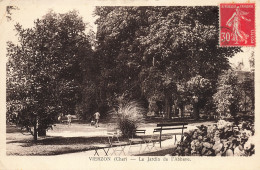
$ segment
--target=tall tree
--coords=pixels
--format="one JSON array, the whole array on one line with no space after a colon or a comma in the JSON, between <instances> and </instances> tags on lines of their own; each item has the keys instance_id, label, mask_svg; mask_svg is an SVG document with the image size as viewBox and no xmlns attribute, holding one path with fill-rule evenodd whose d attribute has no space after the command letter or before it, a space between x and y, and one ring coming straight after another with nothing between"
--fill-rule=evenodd
<instances>
[{"instance_id":1,"label":"tall tree","mask_svg":"<svg viewBox=\"0 0 260 170\"><path fill-rule=\"evenodd\" d=\"M138 84L132 93L137 92L141 89L142 94L148 98L152 95L159 96L165 100L165 109L167 112L167 117L170 117L172 103L179 98L177 84L185 84L193 77L199 75L209 80L213 87L216 85L218 76L224 70L229 68L228 58L232 56L241 49L237 48L220 48L218 45L218 7L98 7L95 12L99 17L96 22L98 26L97 39L99 45L98 48L99 55L102 66L102 71L106 72L108 84L113 84L116 93L121 93L128 89L128 85L134 84ZM209 93L213 95L214 89ZM156 80L151 78L155 76Z\"/></svg>"},{"instance_id":2,"label":"tall tree","mask_svg":"<svg viewBox=\"0 0 260 170\"><path fill-rule=\"evenodd\" d=\"M238 109L239 109L240 93L238 81L238 77L236 72L235 71L230 69L230 70L225 71L222 75L220 75L217 88L217 92L214 94L213 98L217 108L217 112L218 112L220 116L224 116L228 113L232 113L230 114L234 116Z\"/></svg>"},{"instance_id":3,"label":"tall tree","mask_svg":"<svg viewBox=\"0 0 260 170\"><path fill-rule=\"evenodd\" d=\"M34 139L37 140L37 131L44 133L46 128L55 122L56 116L61 113L65 114L74 112L76 104L82 100L81 86L84 78L84 74L87 70L86 64L92 56L91 41L91 36L84 34L86 25L76 11L72 11L64 14L57 14L51 11L41 19L37 19L34 23L34 27L25 29L19 24L15 25L18 37L18 45L8 42L7 83L7 98L8 108L19 107L15 109L18 113L20 123L24 126L34 126ZM11 113L10 109L7 113Z\"/></svg>"}]
</instances>

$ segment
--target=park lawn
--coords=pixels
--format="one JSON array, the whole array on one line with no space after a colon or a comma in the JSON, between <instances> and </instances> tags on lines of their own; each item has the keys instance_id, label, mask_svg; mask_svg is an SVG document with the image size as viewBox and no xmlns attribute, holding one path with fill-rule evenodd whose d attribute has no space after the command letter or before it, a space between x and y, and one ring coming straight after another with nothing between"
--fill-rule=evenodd
<instances>
[{"instance_id":1,"label":"park lawn","mask_svg":"<svg viewBox=\"0 0 260 170\"><path fill-rule=\"evenodd\" d=\"M35 142L33 141L33 137L30 133L25 133L22 131L17 127L13 125L7 125L6 128L6 155L56 155L68 153L78 152L90 150L94 144L107 143L108 143L108 141L107 137L85 137L81 136L79 137L71 137L53 136L39 137L37 141ZM70 130L73 131L73 129Z\"/></svg>"},{"instance_id":2,"label":"park lawn","mask_svg":"<svg viewBox=\"0 0 260 170\"><path fill-rule=\"evenodd\" d=\"M14 125L6 125L6 155L24 155L28 156L33 155L57 155L69 153L80 152L89 150L93 149L92 146L96 144L108 144L108 140L105 133L107 127L107 123L100 123L100 127L96 128L87 124L83 124L74 122L71 127L63 124L56 124L53 130L49 130L46 137L39 137L38 141L34 142L32 134L26 133L20 133L22 132L19 128ZM171 149L169 150L165 150L154 153L148 153L144 156L154 155L161 156L172 153ZM156 127L156 123L152 122L144 122L140 128L147 127ZM195 123L191 122L195 125L205 124L211 124L214 122L199 122ZM167 136L163 136L163 140L171 138L172 137ZM128 139L124 139L124 141L128 141ZM115 127L115 124L111 125Z\"/></svg>"},{"instance_id":3,"label":"park lawn","mask_svg":"<svg viewBox=\"0 0 260 170\"><path fill-rule=\"evenodd\" d=\"M40 137L35 143L33 140L33 136L27 133L22 134L20 129L14 126L8 126L7 124L6 129L7 127L6 140L6 154L9 155L55 155L69 153L78 152L83 151L90 150L92 145L94 144L105 143L107 142L107 138L103 137L47 137L49 136L42 138Z\"/></svg>"},{"instance_id":4,"label":"park lawn","mask_svg":"<svg viewBox=\"0 0 260 170\"><path fill-rule=\"evenodd\" d=\"M89 150L93 149L93 145L98 144L108 144L108 138L105 136L95 136L91 137L91 136L86 137L86 136L75 137L53 136L39 137L37 141L33 141L33 136L30 134L20 130L19 128L14 125L6 125L6 155L12 156L13 155L19 156L46 155L57 155L71 153L80 152ZM79 125L75 123L72 129L62 125L56 125L59 127L53 131L58 132L62 135L62 130L70 131L71 135L73 136L75 128L79 130ZM98 128L90 127L83 125L81 131L88 129L95 132L98 132L102 130L102 128ZM163 136L163 141L172 137ZM119 139L122 141L128 141L128 139Z\"/></svg>"}]
</instances>

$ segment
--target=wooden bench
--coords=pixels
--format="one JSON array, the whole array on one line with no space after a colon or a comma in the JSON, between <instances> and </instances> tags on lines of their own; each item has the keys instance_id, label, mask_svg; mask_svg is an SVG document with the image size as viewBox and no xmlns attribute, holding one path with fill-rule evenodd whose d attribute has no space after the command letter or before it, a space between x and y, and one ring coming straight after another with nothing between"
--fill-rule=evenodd
<instances>
[{"instance_id":1,"label":"wooden bench","mask_svg":"<svg viewBox=\"0 0 260 170\"><path fill-rule=\"evenodd\" d=\"M137 129L138 130L134 130L132 133L132 138L129 138L129 145L130 143L129 148L128 154L129 153L131 152L131 147L139 147L139 154L141 151L142 147L142 143L144 143L144 141L141 136L137 136L138 134L142 134L144 135L146 131L147 130ZM135 145L135 144L139 144L140 145Z\"/></svg>"},{"instance_id":2,"label":"wooden bench","mask_svg":"<svg viewBox=\"0 0 260 170\"><path fill-rule=\"evenodd\" d=\"M179 122L175 123L164 123L156 124L158 125L156 126L160 128L155 128L154 131L155 132L160 132L160 147L161 147L162 131L167 130L176 130L180 129L183 131L180 133L169 133L167 134L175 135L175 141L174 145L175 144L177 139L176 136L177 135L181 135L181 139L182 141L183 133L184 129L186 129L188 124L189 123L182 122Z\"/></svg>"}]
</instances>

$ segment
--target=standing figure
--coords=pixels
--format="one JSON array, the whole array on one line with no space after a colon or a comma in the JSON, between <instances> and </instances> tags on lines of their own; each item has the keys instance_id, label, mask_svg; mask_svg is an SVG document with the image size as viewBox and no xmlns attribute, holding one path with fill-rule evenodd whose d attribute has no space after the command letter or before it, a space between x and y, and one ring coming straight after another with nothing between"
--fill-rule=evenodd
<instances>
[{"instance_id":1,"label":"standing figure","mask_svg":"<svg viewBox=\"0 0 260 170\"><path fill-rule=\"evenodd\" d=\"M69 114L67 115L68 121L68 126L72 125L71 124L71 120L72 116Z\"/></svg>"},{"instance_id":2,"label":"standing figure","mask_svg":"<svg viewBox=\"0 0 260 170\"><path fill-rule=\"evenodd\" d=\"M246 18L246 17L243 16L248 14L248 12L245 12L240 10L238 6L233 14L231 18L227 21L226 25L230 27L232 27L233 32L233 36L232 40L235 41L235 44L238 44L238 42L245 42L245 44L247 44L247 40L249 36L250 35L248 35L244 32L241 30L241 21L242 19L247 21L250 22L251 20Z\"/></svg>"},{"instance_id":3,"label":"standing figure","mask_svg":"<svg viewBox=\"0 0 260 170\"><path fill-rule=\"evenodd\" d=\"M96 122L95 126L96 124L96 128L100 126L99 125L98 122L99 124L100 113L98 112L97 111L94 115L94 117Z\"/></svg>"},{"instance_id":4,"label":"standing figure","mask_svg":"<svg viewBox=\"0 0 260 170\"><path fill-rule=\"evenodd\" d=\"M62 118L61 113L58 117L58 122L61 123L62 123Z\"/></svg>"}]
</instances>

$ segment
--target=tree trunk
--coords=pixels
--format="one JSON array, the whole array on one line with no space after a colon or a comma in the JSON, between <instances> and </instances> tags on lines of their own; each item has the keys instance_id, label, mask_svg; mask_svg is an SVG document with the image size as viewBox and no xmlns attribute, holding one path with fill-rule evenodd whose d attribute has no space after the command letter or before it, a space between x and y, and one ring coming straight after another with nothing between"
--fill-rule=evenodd
<instances>
[{"instance_id":1,"label":"tree trunk","mask_svg":"<svg viewBox=\"0 0 260 170\"><path fill-rule=\"evenodd\" d=\"M254 111L255 111L255 97L253 97L255 96L251 97L251 101L252 103L251 108L251 112Z\"/></svg>"},{"instance_id":2,"label":"tree trunk","mask_svg":"<svg viewBox=\"0 0 260 170\"><path fill-rule=\"evenodd\" d=\"M173 115L172 113L173 117L175 117L177 116L177 111L178 113L176 105L174 104L172 108L172 111Z\"/></svg>"},{"instance_id":3,"label":"tree trunk","mask_svg":"<svg viewBox=\"0 0 260 170\"><path fill-rule=\"evenodd\" d=\"M182 104L179 105L180 111L181 113L180 114L182 119L184 116L184 105Z\"/></svg>"},{"instance_id":4,"label":"tree trunk","mask_svg":"<svg viewBox=\"0 0 260 170\"><path fill-rule=\"evenodd\" d=\"M34 141L37 141L37 134L38 136L37 129L37 116L35 116L34 125L34 131L33 135L34 137Z\"/></svg>"},{"instance_id":5,"label":"tree trunk","mask_svg":"<svg viewBox=\"0 0 260 170\"><path fill-rule=\"evenodd\" d=\"M233 116L237 115L236 114L236 105L233 103L232 102L229 108L230 112L230 114ZM225 114L225 116L226 116L226 115Z\"/></svg>"},{"instance_id":6,"label":"tree trunk","mask_svg":"<svg viewBox=\"0 0 260 170\"><path fill-rule=\"evenodd\" d=\"M247 103L246 99L247 95L246 96L246 91L244 91L245 94L244 107L245 110L244 110L246 114L247 108Z\"/></svg>"},{"instance_id":7,"label":"tree trunk","mask_svg":"<svg viewBox=\"0 0 260 170\"><path fill-rule=\"evenodd\" d=\"M199 110L198 103L194 103L193 106L193 112L194 120L199 120L200 116L199 118Z\"/></svg>"},{"instance_id":8,"label":"tree trunk","mask_svg":"<svg viewBox=\"0 0 260 170\"><path fill-rule=\"evenodd\" d=\"M38 128L38 136L46 136L46 129L42 128Z\"/></svg>"},{"instance_id":9,"label":"tree trunk","mask_svg":"<svg viewBox=\"0 0 260 170\"><path fill-rule=\"evenodd\" d=\"M166 111L165 115L166 113L165 117L169 119L172 115L171 116L172 110L172 106L171 108L172 104L172 101L170 96L166 94L165 103L165 113Z\"/></svg>"},{"instance_id":10,"label":"tree trunk","mask_svg":"<svg viewBox=\"0 0 260 170\"><path fill-rule=\"evenodd\" d=\"M169 106L169 102L167 96L165 99L165 109L164 116L165 118L169 118L169 110L168 112L169 108L168 110Z\"/></svg>"}]
</instances>

